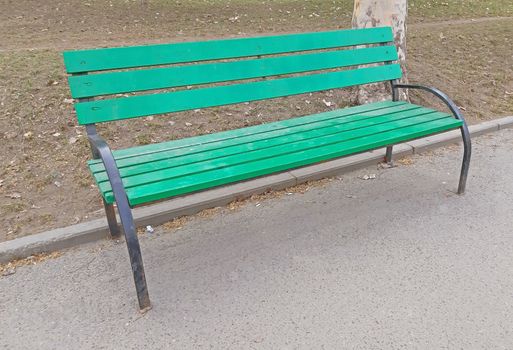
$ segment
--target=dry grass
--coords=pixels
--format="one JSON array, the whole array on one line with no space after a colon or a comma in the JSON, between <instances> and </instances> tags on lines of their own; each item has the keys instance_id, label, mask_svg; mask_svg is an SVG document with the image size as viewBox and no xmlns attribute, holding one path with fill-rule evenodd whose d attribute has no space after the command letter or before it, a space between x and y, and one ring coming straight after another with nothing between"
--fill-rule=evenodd
<instances>
[{"instance_id":1,"label":"dry grass","mask_svg":"<svg viewBox=\"0 0 513 350\"><path fill-rule=\"evenodd\" d=\"M0 241L75 223L102 215L101 200L85 165L91 154L82 127L78 126L73 112L60 52L64 49L167 41L195 40L209 37L255 35L260 33L291 32L349 27L353 1L298 0L262 1L200 0L186 1L94 0L50 1L20 0L0 3L0 30L2 34L0 57L0 135L2 150L0 156ZM444 1L412 0L410 4L410 16L408 68L411 80L443 88L461 107L471 123L510 113L513 109L513 68L510 63L513 55L513 21L509 20L425 25L418 23L487 16L511 16L512 1L448 0ZM252 125L346 106L354 103L352 89L343 90L221 108L217 108L156 118L125 121L101 126L100 131L109 141L113 149L186 137ZM422 95L413 94L413 102L437 105L434 101ZM323 104L323 99L335 103L330 109Z\"/></svg>"},{"instance_id":2,"label":"dry grass","mask_svg":"<svg viewBox=\"0 0 513 350\"><path fill-rule=\"evenodd\" d=\"M396 163L405 166L413 165L414 164L414 160L410 157L403 157L405 158L401 158L396 161L394 162Z\"/></svg>"}]
</instances>

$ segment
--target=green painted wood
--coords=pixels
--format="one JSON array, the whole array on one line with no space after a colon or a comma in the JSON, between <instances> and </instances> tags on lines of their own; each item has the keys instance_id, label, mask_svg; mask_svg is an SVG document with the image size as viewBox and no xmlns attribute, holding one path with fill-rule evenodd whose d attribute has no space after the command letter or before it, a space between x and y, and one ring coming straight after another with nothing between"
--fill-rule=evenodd
<instances>
[{"instance_id":1,"label":"green painted wood","mask_svg":"<svg viewBox=\"0 0 513 350\"><path fill-rule=\"evenodd\" d=\"M315 121L282 128L219 141L176 149L166 150L160 152L145 154L135 157L125 158L116 160L120 174L124 177L199 161L216 158L238 153L244 153L256 149L260 149L280 144L285 145L294 141L306 139L312 135L323 135L333 132L338 132L344 129L356 129L381 123L427 113L433 112L433 110L410 104L402 104L394 107L376 110L367 112L328 118L319 118ZM108 181L103 163L90 164L90 169L95 176L97 182Z\"/></svg>"},{"instance_id":2,"label":"green painted wood","mask_svg":"<svg viewBox=\"0 0 513 350\"><path fill-rule=\"evenodd\" d=\"M147 154L200 145L207 145L212 142L226 141L237 138L295 126L320 121L326 119L352 115L358 113L363 113L388 108L393 108L407 103L403 101L382 101L325 112L316 114L299 117L268 123L214 133L164 142L156 144L151 144L113 151L113 155L117 161L125 158L136 157ZM101 164L102 160L89 160L88 164Z\"/></svg>"},{"instance_id":3,"label":"green painted wood","mask_svg":"<svg viewBox=\"0 0 513 350\"><path fill-rule=\"evenodd\" d=\"M314 126L325 121L336 118L352 117L358 114L363 115L367 115L371 112L378 112L382 114L390 113L394 111L415 108L420 108L420 106L409 104L403 101L384 101L335 110L263 124L220 132L164 142L155 144L151 144L113 151L118 167L122 168L130 165L145 157L159 156L160 154L186 151L190 149L200 147L204 149L210 149L220 146L231 145L243 143L250 138L256 139L265 138L274 133L310 124ZM90 168L93 172L104 171L103 162L99 159L93 159L88 161Z\"/></svg>"},{"instance_id":4,"label":"green painted wood","mask_svg":"<svg viewBox=\"0 0 513 350\"><path fill-rule=\"evenodd\" d=\"M271 158L285 153L296 152L304 149L326 144L330 142L359 137L366 134L380 132L389 128L396 128L406 125L450 116L446 114L437 112L426 108L422 108L403 112L399 112L382 116L370 117L364 120L356 120L351 122L336 124L332 123L305 131L282 135L282 136L198 153L184 154L180 157L147 163L121 169L120 171L125 187L129 188L152 182L161 181L173 177L185 176L199 172L226 166L232 166L241 162L248 162L262 158ZM100 190L104 192L111 188L105 173L94 174Z\"/></svg>"},{"instance_id":5,"label":"green painted wood","mask_svg":"<svg viewBox=\"0 0 513 350\"><path fill-rule=\"evenodd\" d=\"M395 79L400 78L402 73L399 65L395 64L350 70L271 80L199 89L113 99L78 103L75 106L78 118L80 124L89 124L158 114L175 112L267 99L345 87Z\"/></svg>"},{"instance_id":6,"label":"green painted wood","mask_svg":"<svg viewBox=\"0 0 513 350\"><path fill-rule=\"evenodd\" d=\"M170 178L185 176L204 171L249 162L263 158L273 158L281 154L295 152L325 144L339 142L343 140L359 137L394 129L413 124L441 118L451 118L447 114L425 109L420 111L414 110L407 113L398 113L362 121L357 121L347 124L335 125L331 127L316 129L289 137L290 141L277 139L265 140L247 145L238 146L231 156L230 148L198 154L187 155L175 160L162 170L152 169L153 164L148 164L143 174L123 177L123 182L126 189L148 183L160 181ZM110 185L105 182L99 182L98 173L95 177L101 191L106 192Z\"/></svg>"},{"instance_id":7,"label":"green painted wood","mask_svg":"<svg viewBox=\"0 0 513 350\"><path fill-rule=\"evenodd\" d=\"M79 73L95 71L140 67L232 58L237 58L261 55L266 55L333 48L367 44L376 44L394 41L390 27L342 30L261 37L244 38L152 45L69 51L63 53L65 66L68 73Z\"/></svg>"},{"instance_id":8,"label":"green painted wood","mask_svg":"<svg viewBox=\"0 0 513 350\"><path fill-rule=\"evenodd\" d=\"M356 140L351 140L342 145L330 145L309 150L281 156L270 159L264 159L247 164L247 163L196 174L186 178L173 179L129 189L127 193L131 204L135 205L205 189L234 182L248 179L294 168L347 155L365 151L416 138L460 127L462 123L454 119L445 118L423 124L417 124L401 129L397 129L382 133L381 137L377 138L372 135ZM107 194L106 199L112 201L112 194Z\"/></svg>"},{"instance_id":9,"label":"green painted wood","mask_svg":"<svg viewBox=\"0 0 513 350\"><path fill-rule=\"evenodd\" d=\"M375 122L375 117L386 115L394 115L398 113L401 115L410 115L410 112L421 114L423 110L432 111L415 105L404 104L394 107L350 115L334 116L330 118L325 118L303 124L299 124L285 128L281 128L228 139L194 145L186 147L163 150L159 152L141 154L135 157L116 159L118 168L122 170L127 167L133 167L140 164L149 163L154 163L157 161L185 156L189 158L192 154L205 152L209 152L213 150L226 150L230 147L262 141L268 142L272 139L281 138L286 142L289 138L297 136L301 137L306 132L312 130L352 123L358 127L366 123L371 123ZM95 173L104 171L103 163L96 163L90 165L91 172Z\"/></svg>"},{"instance_id":10,"label":"green painted wood","mask_svg":"<svg viewBox=\"0 0 513 350\"><path fill-rule=\"evenodd\" d=\"M306 72L398 60L396 46L379 46L351 50L335 51L258 59L170 67L86 75L70 76L68 80L73 98L82 98L113 94L197 85L280 75Z\"/></svg>"},{"instance_id":11,"label":"green painted wood","mask_svg":"<svg viewBox=\"0 0 513 350\"><path fill-rule=\"evenodd\" d=\"M434 112L430 114L400 120L345 132L347 137L342 137L344 132L296 142L286 147L276 147L273 154L270 153L271 148L251 152L253 158L248 160L248 154L240 156L239 162L235 159L225 164L218 158L217 169L211 169L211 161L193 164L197 169L187 175L133 187L127 186L127 193L132 205L174 196L267 174L342 156L368 150L459 127L461 122L443 113ZM108 191L103 191L106 200L112 202L112 194Z\"/></svg>"}]
</instances>

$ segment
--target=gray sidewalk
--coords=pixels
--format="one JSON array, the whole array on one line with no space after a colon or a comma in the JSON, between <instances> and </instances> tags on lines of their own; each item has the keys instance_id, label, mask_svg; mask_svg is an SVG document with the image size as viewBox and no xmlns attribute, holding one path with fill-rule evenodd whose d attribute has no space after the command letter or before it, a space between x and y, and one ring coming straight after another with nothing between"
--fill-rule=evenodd
<instances>
[{"instance_id":1,"label":"gray sidewalk","mask_svg":"<svg viewBox=\"0 0 513 350\"><path fill-rule=\"evenodd\" d=\"M508 349L513 345L513 130L508 129L474 139L474 152L466 196L455 195L461 158L460 147L454 146L428 154L413 157L413 164L382 170L372 167L347 174L323 187L314 187L305 193L250 204L235 212L224 211L210 218L196 218L179 230L169 234L161 227L141 240L153 309L144 316L138 313L125 244L102 242L67 251L62 257L33 266L18 268L16 274L0 278L0 347L7 349L211 349L455 349ZM361 180L361 175L377 174L375 180Z\"/></svg>"}]
</instances>

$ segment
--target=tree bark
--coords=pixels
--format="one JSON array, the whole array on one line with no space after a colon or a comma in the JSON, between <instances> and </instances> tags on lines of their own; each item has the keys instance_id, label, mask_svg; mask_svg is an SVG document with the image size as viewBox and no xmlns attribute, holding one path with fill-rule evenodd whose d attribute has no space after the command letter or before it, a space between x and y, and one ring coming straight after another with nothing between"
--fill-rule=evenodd
<instances>
[{"instance_id":1,"label":"tree bark","mask_svg":"<svg viewBox=\"0 0 513 350\"><path fill-rule=\"evenodd\" d=\"M393 29L395 42L398 52L399 61L403 72L402 82L406 83L407 79L405 64L406 54L406 29L407 7L407 0L354 0L354 9L352 23L352 28L364 28L384 26L391 26ZM391 94L389 84L378 83L376 84L370 84L359 87L358 96L358 103L362 104L365 103L386 100L390 99ZM408 100L407 92L404 88L398 91L400 100Z\"/></svg>"}]
</instances>

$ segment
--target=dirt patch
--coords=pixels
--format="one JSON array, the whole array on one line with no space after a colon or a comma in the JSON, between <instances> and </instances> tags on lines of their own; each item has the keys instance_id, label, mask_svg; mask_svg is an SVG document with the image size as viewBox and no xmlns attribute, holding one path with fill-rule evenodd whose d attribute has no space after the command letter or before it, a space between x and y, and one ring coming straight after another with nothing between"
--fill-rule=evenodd
<instances>
[{"instance_id":1,"label":"dirt patch","mask_svg":"<svg viewBox=\"0 0 513 350\"><path fill-rule=\"evenodd\" d=\"M409 40L407 67L410 81L438 87L455 100L471 123L511 114L513 110L513 67L510 63L513 56L513 19L507 20L479 22L470 24L452 25L436 27L415 28L410 31ZM414 94L413 99L421 104L434 103L433 99L426 99L425 94Z\"/></svg>"},{"instance_id":2,"label":"dirt patch","mask_svg":"<svg viewBox=\"0 0 513 350\"><path fill-rule=\"evenodd\" d=\"M224 36L236 36L262 33L307 31L331 28L347 28L350 24L353 7L353 0L330 1L322 0L177 0L71 0L67 1L53 0L42 1L30 0L5 0L0 5L0 27L2 34L0 50L15 50L33 48L63 49L107 46L140 43L180 41L190 39L196 40ZM486 17L504 17L513 16L513 3L509 0L409 0L409 24L447 20Z\"/></svg>"},{"instance_id":3,"label":"dirt patch","mask_svg":"<svg viewBox=\"0 0 513 350\"><path fill-rule=\"evenodd\" d=\"M90 152L82 127L77 126L60 54L63 49L224 37L341 28L349 27L353 2L303 1L218 1L57 1L10 0L0 4L0 30L3 34L0 50L0 135L2 146L0 157L0 241L75 223L103 215L101 200L85 164ZM473 16L505 16L513 14L511 1L448 1L446 5L431 1L411 1L408 67L410 80L439 87L455 99L471 123L511 113L513 109L513 69L509 63L513 55L512 43L513 19L470 21ZM153 118L124 121L100 126L100 131L114 149L174 139L241 127L344 107L354 103L353 89L342 90L191 112ZM436 103L423 95L413 94L413 102L428 104ZM435 20L445 21L436 25L426 24ZM334 103L329 108L322 100Z\"/></svg>"}]
</instances>

